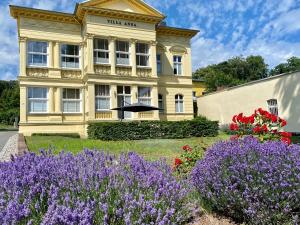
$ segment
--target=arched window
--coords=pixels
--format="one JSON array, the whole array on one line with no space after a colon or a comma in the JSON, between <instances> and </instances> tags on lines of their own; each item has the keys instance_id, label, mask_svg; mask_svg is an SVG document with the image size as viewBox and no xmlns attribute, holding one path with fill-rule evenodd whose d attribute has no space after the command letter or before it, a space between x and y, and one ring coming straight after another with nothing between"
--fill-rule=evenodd
<instances>
[{"instance_id":1,"label":"arched window","mask_svg":"<svg viewBox=\"0 0 300 225\"><path fill-rule=\"evenodd\" d=\"M278 106L277 99L271 99L267 100L267 101L269 112L277 116L278 116Z\"/></svg>"},{"instance_id":2,"label":"arched window","mask_svg":"<svg viewBox=\"0 0 300 225\"><path fill-rule=\"evenodd\" d=\"M159 109L159 113L164 113L164 108L163 95L159 94L158 95L158 106L160 110Z\"/></svg>"},{"instance_id":3,"label":"arched window","mask_svg":"<svg viewBox=\"0 0 300 225\"><path fill-rule=\"evenodd\" d=\"M175 107L176 113L183 113L184 111L184 99L183 95L178 94L176 95L175 96Z\"/></svg>"}]
</instances>

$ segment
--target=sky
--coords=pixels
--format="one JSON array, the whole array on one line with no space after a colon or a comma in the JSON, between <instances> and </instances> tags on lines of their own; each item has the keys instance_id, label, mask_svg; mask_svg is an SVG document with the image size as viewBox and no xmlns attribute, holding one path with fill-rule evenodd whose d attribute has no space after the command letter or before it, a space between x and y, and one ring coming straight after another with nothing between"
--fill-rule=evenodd
<instances>
[{"instance_id":1,"label":"sky","mask_svg":"<svg viewBox=\"0 0 300 225\"><path fill-rule=\"evenodd\" d=\"M285 61L292 56L300 56L300 0L144 0L148 3L163 13L167 16L167 24L170 26L197 29L201 31L192 41L193 63L193 70L202 67L224 61L235 56L262 55L265 59L270 68ZM73 12L75 6L76 0L1 0L0 7L0 79L6 80L15 79L19 73L18 68L19 60L16 21L10 17L8 4L10 4L66 12Z\"/></svg>"}]
</instances>

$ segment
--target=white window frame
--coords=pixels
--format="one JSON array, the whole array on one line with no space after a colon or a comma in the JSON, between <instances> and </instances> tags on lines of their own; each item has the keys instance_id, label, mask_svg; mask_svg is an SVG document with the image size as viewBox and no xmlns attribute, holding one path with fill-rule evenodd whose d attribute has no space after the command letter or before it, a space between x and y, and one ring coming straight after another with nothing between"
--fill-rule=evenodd
<instances>
[{"instance_id":1,"label":"white window frame","mask_svg":"<svg viewBox=\"0 0 300 225\"><path fill-rule=\"evenodd\" d=\"M123 66L130 66L130 45L129 41L119 40L117 40L116 43L116 65ZM123 51L119 51L117 50L118 48L118 44L119 42L123 42L128 44L128 52ZM128 64L123 64L118 62L119 59L125 59L123 58L118 57L118 54L121 54L128 55Z\"/></svg>"},{"instance_id":2,"label":"white window frame","mask_svg":"<svg viewBox=\"0 0 300 225\"><path fill-rule=\"evenodd\" d=\"M62 110L64 114L77 114L82 113L82 92L80 88L64 88L62 90ZM72 99L64 98L63 93L63 92L65 89L68 90L68 89L73 90L71 89L75 90L79 90L79 99ZM75 112L65 111L64 108L64 103L66 103L67 102L75 102L79 103L79 112Z\"/></svg>"},{"instance_id":3,"label":"white window frame","mask_svg":"<svg viewBox=\"0 0 300 225\"><path fill-rule=\"evenodd\" d=\"M176 94L175 97L175 112L178 113L184 113L184 95L180 94ZM181 112L180 108L179 104L182 104L182 110ZM180 99L180 96L182 96L182 99Z\"/></svg>"},{"instance_id":4,"label":"white window frame","mask_svg":"<svg viewBox=\"0 0 300 225\"><path fill-rule=\"evenodd\" d=\"M109 47L109 41L107 39L101 38L98 38L94 39L94 64L100 65L102 64L106 64L106 65L110 64L109 59L110 61L109 52L110 54ZM105 41L103 42L107 43L107 49L101 49L100 47L96 48L96 42L98 42L99 41ZM108 54L108 56L109 57L105 58L98 57L98 53L104 53L105 55ZM101 59L105 61L106 62L101 62Z\"/></svg>"},{"instance_id":5,"label":"white window frame","mask_svg":"<svg viewBox=\"0 0 300 225\"><path fill-rule=\"evenodd\" d=\"M160 75L162 74L162 54L160 53L158 53L156 57L157 63L157 74ZM158 61L158 55L160 59ZM160 72L159 69L158 68L160 68Z\"/></svg>"},{"instance_id":6,"label":"white window frame","mask_svg":"<svg viewBox=\"0 0 300 225\"><path fill-rule=\"evenodd\" d=\"M151 106L152 102L152 88L150 87L145 87L142 86L138 87L138 101L139 103L143 103L144 104L143 102L145 101L149 101L149 104L147 104L145 105L147 105ZM140 96L140 90L141 88L145 88L149 89L149 92L150 96L145 96L147 97L143 96Z\"/></svg>"},{"instance_id":7,"label":"white window frame","mask_svg":"<svg viewBox=\"0 0 300 225\"><path fill-rule=\"evenodd\" d=\"M122 97L124 102L123 101L124 105L125 106L129 104L132 104L132 93L133 95L132 87L128 85L118 85L117 88L117 103L118 101L118 97ZM124 119L127 120L131 120L133 119L132 112L124 112ZM130 87L130 94L126 94L126 87ZM118 93L118 87L122 87L122 93ZM126 97L129 97L130 98L130 102L126 102ZM118 114L118 118L119 118L121 110L120 112L119 110ZM120 106L118 105L118 107L122 107Z\"/></svg>"},{"instance_id":8,"label":"white window frame","mask_svg":"<svg viewBox=\"0 0 300 225\"><path fill-rule=\"evenodd\" d=\"M174 55L173 58L173 71L174 75L181 76L183 73L183 65L182 61L183 59L182 55ZM181 73L179 73L179 68L181 68ZM179 63L179 58L181 59ZM175 70L176 68L176 72L175 74Z\"/></svg>"},{"instance_id":9,"label":"white window frame","mask_svg":"<svg viewBox=\"0 0 300 225\"><path fill-rule=\"evenodd\" d=\"M28 87L27 90L27 112L30 114L47 114L49 109L48 102L49 89L47 87L43 87L31 86L33 87ZM34 98L29 97L30 89L34 90L34 89L38 88L46 89L46 98ZM44 111L38 111L40 112L32 111L30 110L30 106L32 102L42 102L46 104L46 110Z\"/></svg>"},{"instance_id":10,"label":"white window frame","mask_svg":"<svg viewBox=\"0 0 300 225\"><path fill-rule=\"evenodd\" d=\"M96 112L110 111L111 103L111 86L106 84L99 84L95 85L95 108ZM107 95L97 95L96 90L97 92L97 86L108 86L109 92L109 94ZM97 108L97 106L96 101L99 100L108 100L109 102L109 107L106 109L101 109Z\"/></svg>"},{"instance_id":11,"label":"white window frame","mask_svg":"<svg viewBox=\"0 0 300 225\"><path fill-rule=\"evenodd\" d=\"M81 55L80 46L76 44L62 43L60 46L60 64L61 68L66 69L73 69L80 70L81 66L81 59L80 61ZM78 55L71 55L63 54L62 52L62 48L64 45L77 46L78 48ZM71 67L63 66L63 62L62 59L63 57L70 58L78 58L78 67Z\"/></svg>"},{"instance_id":12,"label":"white window frame","mask_svg":"<svg viewBox=\"0 0 300 225\"><path fill-rule=\"evenodd\" d=\"M144 68L148 68L150 65L150 49L148 44L146 43L142 43L138 42L137 44L136 42L136 59L137 67ZM148 52L146 53L139 52L139 48L138 46L140 45L145 45L147 48ZM143 58L141 57L146 57L147 61L147 65L140 65L139 66L138 61L141 61L140 58ZM138 59L139 57L139 60Z\"/></svg>"},{"instance_id":13,"label":"white window frame","mask_svg":"<svg viewBox=\"0 0 300 225\"><path fill-rule=\"evenodd\" d=\"M163 95L162 94L158 94L158 107L160 108L159 113L162 114L164 113L164 102ZM161 99L160 97L161 95Z\"/></svg>"},{"instance_id":14,"label":"white window frame","mask_svg":"<svg viewBox=\"0 0 300 225\"><path fill-rule=\"evenodd\" d=\"M270 99L266 101L268 102L267 103L269 112L277 116L279 115L278 107L278 103L277 99Z\"/></svg>"},{"instance_id":15,"label":"white window frame","mask_svg":"<svg viewBox=\"0 0 300 225\"><path fill-rule=\"evenodd\" d=\"M44 68L48 67L49 59L48 61L49 57L49 43L46 41L30 40L27 43L27 66L30 67L39 67ZM30 43L35 43L33 42L38 43L46 43L47 45L47 51L46 53L40 52L29 51L29 47ZM31 58L30 55L34 56L32 55L46 56L46 64L37 64L29 63L29 59Z\"/></svg>"}]
</instances>

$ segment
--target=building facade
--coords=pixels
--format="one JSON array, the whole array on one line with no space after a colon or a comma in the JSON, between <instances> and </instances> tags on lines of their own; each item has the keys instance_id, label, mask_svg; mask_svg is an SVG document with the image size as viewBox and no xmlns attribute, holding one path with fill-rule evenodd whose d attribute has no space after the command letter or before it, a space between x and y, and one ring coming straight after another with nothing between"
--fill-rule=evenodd
<instances>
[{"instance_id":1,"label":"building facade","mask_svg":"<svg viewBox=\"0 0 300 225\"><path fill-rule=\"evenodd\" d=\"M251 115L255 109L262 108L287 120L287 126L285 127L286 131L297 133L300 133L300 72L295 72L293 73L283 74L245 84L202 96L197 98L198 114L206 117L212 120L218 120L221 126L231 124L233 115L243 112L246 115Z\"/></svg>"},{"instance_id":2,"label":"building facade","mask_svg":"<svg viewBox=\"0 0 300 225\"><path fill-rule=\"evenodd\" d=\"M125 113L124 120L184 120L193 118L191 48L190 41L199 31L169 27L163 24L165 16L141 0L90 0L76 5L74 13L72 14L14 6L10 6L11 15L17 20L18 28L20 55L20 72L18 77L20 85L20 132L29 135L33 133L78 133L85 138L88 123L104 121L117 121L123 116L119 113L110 109L123 105L140 102L146 104L162 108L164 110L141 113Z\"/></svg>"}]
</instances>

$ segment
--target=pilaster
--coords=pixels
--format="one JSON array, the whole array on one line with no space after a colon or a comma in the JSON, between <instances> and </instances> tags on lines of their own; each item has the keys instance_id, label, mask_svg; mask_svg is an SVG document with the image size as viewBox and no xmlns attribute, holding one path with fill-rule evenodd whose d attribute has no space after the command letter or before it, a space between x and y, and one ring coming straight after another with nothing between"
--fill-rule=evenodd
<instances>
[{"instance_id":1,"label":"pilaster","mask_svg":"<svg viewBox=\"0 0 300 225\"><path fill-rule=\"evenodd\" d=\"M27 121L27 110L28 106L27 99L27 88L23 86L20 86L20 123L26 123Z\"/></svg>"},{"instance_id":2,"label":"pilaster","mask_svg":"<svg viewBox=\"0 0 300 225\"><path fill-rule=\"evenodd\" d=\"M137 40L133 39L131 39L130 44L131 44L130 49L130 55L132 70L132 76L137 76L137 70L136 55L136 44Z\"/></svg>"},{"instance_id":3,"label":"pilaster","mask_svg":"<svg viewBox=\"0 0 300 225\"><path fill-rule=\"evenodd\" d=\"M58 113L62 113L62 99L61 95L62 91L62 88L57 87L55 91L55 97L56 95L55 102L55 112Z\"/></svg>"},{"instance_id":4,"label":"pilaster","mask_svg":"<svg viewBox=\"0 0 300 225\"><path fill-rule=\"evenodd\" d=\"M93 48L93 43L94 35L92 34L88 34L86 35L87 47L87 73L92 74L94 74L94 65Z\"/></svg>"},{"instance_id":5,"label":"pilaster","mask_svg":"<svg viewBox=\"0 0 300 225\"><path fill-rule=\"evenodd\" d=\"M111 85L111 108L115 108L118 107L117 104L117 85ZM112 110L112 120L118 120L118 111L114 110Z\"/></svg>"},{"instance_id":6,"label":"pilaster","mask_svg":"<svg viewBox=\"0 0 300 225\"><path fill-rule=\"evenodd\" d=\"M116 74L116 37L109 37L109 58L111 66L111 74L114 75Z\"/></svg>"},{"instance_id":7,"label":"pilaster","mask_svg":"<svg viewBox=\"0 0 300 225\"><path fill-rule=\"evenodd\" d=\"M27 42L27 38L25 37L19 37L19 46L20 56L19 61L19 72L20 70L19 76L22 77L26 76L27 59L27 46L26 48Z\"/></svg>"},{"instance_id":8,"label":"pilaster","mask_svg":"<svg viewBox=\"0 0 300 225\"><path fill-rule=\"evenodd\" d=\"M158 107L158 88L159 87L156 86L152 87L152 96L151 100L152 98L151 105L157 107ZM159 110L154 110L153 113L153 119L155 120L159 120Z\"/></svg>"},{"instance_id":9,"label":"pilaster","mask_svg":"<svg viewBox=\"0 0 300 225\"><path fill-rule=\"evenodd\" d=\"M54 105L54 99L55 101L54 93L54 88L52 87L49 88L48 99L49 99L48 102L48 107L49 107L48 111L51 115L52 112L53 114L55 110Z\"/></svg>"},{"instance_id":10,"label":"pilaster","mask_svg":"<svg viewBox=\"0 0 300 225\"><path fill-rule=\"evenodd\" d=\"M156 41L152 41L150 44L150 65L152 69L152 77L157 77L157 57L156 59L157 55L157 43Z\"/></svg>"},{"instance_id":11,"label":"pilaster","mask_svg":"<svg viewBox=\"0 0 300 225\"><path fill-rule=\"evenodd\" d=\"M60 68L60 43L58 42L54 42L53 45L53 57L54 55L53 64L53 68L58 69Z\"/></svg>"},{"instance_id":12,"label":"pilaster","mask_svg":"<svg viewBox=\"0 0 300 225\"><path fill-rule=\"evenodd\" d=\"M54 66L54 62L53 47L53 43L54 42L50 41L48 47L48 66L49 68L53 68Z\"/></svg>"},{"instance_id":13,"label":"pilaster","mask_svg":"<svg viewBox=\"0 0 300 225\"><path fill-rule=\"evenodd\" d=\"M132 90L132 103L134 104L138 102L138 86L134 85L135 86L131 86ZM139 117L139 113L133 113L133 118L134 120L138 120L139 119L138 115Z\"/></svg>"},{"instance_id":14,"label":"pilaster","mask_svg":"<svg viewBox=\"0 0 300 225\"><path fill-rule=\"evenodd\" d=\"M89 120L95 120L95 85L93 84L89 84L88 87L88 96L89 108L89 112L88 116Z\"/></svg>"}]
</instances>

